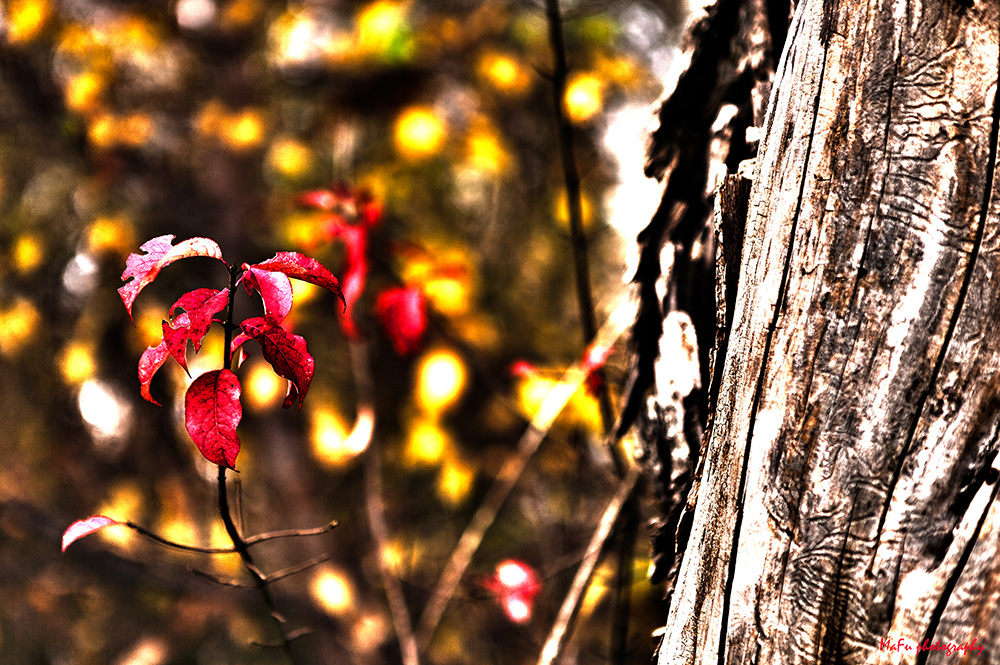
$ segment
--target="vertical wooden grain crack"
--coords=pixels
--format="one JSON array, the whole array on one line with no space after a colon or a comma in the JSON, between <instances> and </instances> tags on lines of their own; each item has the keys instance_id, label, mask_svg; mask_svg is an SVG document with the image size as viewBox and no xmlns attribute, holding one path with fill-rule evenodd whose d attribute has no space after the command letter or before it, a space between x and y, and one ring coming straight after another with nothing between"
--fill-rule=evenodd
<instances>
[{"instance_id":1,"label":"vertical wooden grain crack","mask_svg":"<svg viewBox=\"0 0 1000 665\"><path fill-rule=\"evenodd\" d=\"M755 423L759 409L773 341L786 300L795 240L808 178L808 172L801 174L795 211L792 218L787 249L772 316L765 338L761 365L754 390L740 472L735 521L730 549L720 625L720 646L718 660L719 665L725 665L726 639L735 569L743 517L743 503L747 480L748 464ZM807 170L812 153L828 57L828 46L824 46L822 61L818 78L819 83L813 102L811 124L802 167Z\"/></svg>"},{"instance_id":2,"label":"vertical wooden grain crack","mask_svg":"<svg viewBox=\"0 0 1000 665\"><path fill-rule=\"evenodd\" d=\"M921 393L915 406L914 414L887 488L887 497L891 498L901 476L904 464L908 456L926 404L937 383L967 297L981 249L987 223L993 191L1000 134L1000 56L998 56L997 71L998 78L995 86L991 125L987 152L983 194L979 205L977 227L975 232L966 270L944 336L941 347L925 388ZM876 534L881 534L891 503L887 498L883 506ZM872 562L877 553L877 547L872 553Z\"/></svg>"}]
</instances>

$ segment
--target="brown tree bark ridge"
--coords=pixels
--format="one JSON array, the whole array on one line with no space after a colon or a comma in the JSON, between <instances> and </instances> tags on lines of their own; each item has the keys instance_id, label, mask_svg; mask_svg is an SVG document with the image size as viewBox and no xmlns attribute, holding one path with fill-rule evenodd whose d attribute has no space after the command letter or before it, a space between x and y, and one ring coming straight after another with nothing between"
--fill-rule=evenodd
<instances>
[{"instance_id":1,"label":"brown tree bark ridge","mask_svg":"<svg viewBox=\"0 0 1000 665\"><path fill-rule=\"evenodd\" d=\"M934 662L945 653L919 648L928 644L974 645L955 662L989 662L1000 658L1000 618L995 459L1000 441L1000 310L1000 187L995 176L1000 118L1000 4L996 0L856 3L806 0L797 6L774 82L755 168L733 324L700 474L693 517L659 655L659 663L811 663Z\"/></svg>"}]
</instances>

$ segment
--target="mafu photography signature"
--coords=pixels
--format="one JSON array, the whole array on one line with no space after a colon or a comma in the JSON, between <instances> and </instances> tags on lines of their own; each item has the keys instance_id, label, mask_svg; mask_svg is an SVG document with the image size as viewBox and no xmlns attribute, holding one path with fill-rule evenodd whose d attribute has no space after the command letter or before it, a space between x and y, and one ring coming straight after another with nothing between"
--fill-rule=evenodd
<instances>
[{"instance_id":1,"label":"mafu photography signature","mask_svg":"<svg viewBox=\"0 0 1000 665\"><path fill-rule=\"evenodd\" d=\"M933 652L941 652L949 656L959 653L973 653L980 656L985 647L976 644L978 639L974 638L969 642L956 643L940 641L932 642L929 637L921 643L914 642L901 638L895 639L889 637L880 639L879 651L918 652L926 651Z\"/></svg>"}]
</instances>

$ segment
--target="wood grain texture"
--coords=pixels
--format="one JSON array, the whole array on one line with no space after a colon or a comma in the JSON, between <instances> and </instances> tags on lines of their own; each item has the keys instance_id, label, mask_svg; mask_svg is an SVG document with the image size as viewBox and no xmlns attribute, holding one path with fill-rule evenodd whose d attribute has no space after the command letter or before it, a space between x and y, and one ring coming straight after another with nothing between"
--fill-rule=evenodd
<instances>
[{"instance_id":1,"label":"wood grain texture","mask_svg":"<svg viewBox=\"0 0 1000 665\"><path fill-rule=\"evenodd\" d=\"M874 1L803 0L796 11L769 105L750 204L734 321L690 535L659 655L659 663L815 663L936 662L937 652L880 650L881 639L967 643L975 637L987 650L965 662L1000 661L1000 627L995 459L1000 443L1000 193L996 176L1000 55L1000 3L978 0L966 7L954 0Z\"/></svg>"}]
</instances>

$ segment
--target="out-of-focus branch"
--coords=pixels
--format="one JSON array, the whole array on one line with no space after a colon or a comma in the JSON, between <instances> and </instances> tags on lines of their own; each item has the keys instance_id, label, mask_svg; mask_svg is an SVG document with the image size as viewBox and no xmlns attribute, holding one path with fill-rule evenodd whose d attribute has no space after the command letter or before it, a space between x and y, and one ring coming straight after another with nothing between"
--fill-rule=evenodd
<instances>
[{"instance_id":1,"label":"out-of-focus branch","mask_svg":"<svg viewBox=\"0 0 1000 665\"><path fill-rule=\"evenodd\" d=\"M482 503L466 528L447 563L421 616L417 632L418 642L422 650L428 647L444 613L484 536L495 520L502 506L559 414L586 379L587 373L578 362L566 371L559 382L548 394L522 436L514 453L508 459L495 479ZM596 337L596 343L611 344L625 331L630 320L630 309L624 305L613 312Z\"/></svg>"},{"instance_id":2,"label":"out-of-focus branch","mask_svg":"<svg viewBox=\"0 0 1000 665\"><path fill-rule=\"evenodd\" d=\"M614 526L618 520L623 508L631 501L639 476L638 467L629 471L619 485L618 491L606 509L596 530L561 607L548 638L540 654L539 665L552 665L562 652L571 634L572 626L579 611L584 594L589 585L600 558L607 545Z\"/></svg>"},{"instance_id":3,"label":"out-of-focus branch","mask_svg":"<svg viewBox=\"0 0 1000 665\"><path fill-rule=\"evenodd\" d=\"M404 665L419 665L419 652L410 614L401 585L385 559L389 539L382 488L380 451L377 438L371 437L368 443L365 461L365 480L366 504L378 571L385 591ZM350 342L350 354L358 401L358 421L373 422L374 415L372 382L368 364L369 360L366 346L363 342L355 340Z\"/></svg>"}]
</instances>

